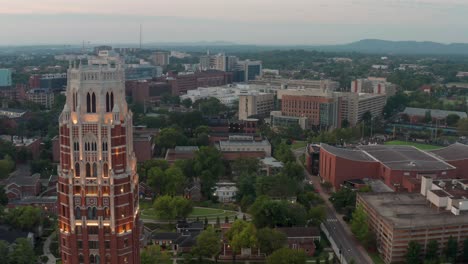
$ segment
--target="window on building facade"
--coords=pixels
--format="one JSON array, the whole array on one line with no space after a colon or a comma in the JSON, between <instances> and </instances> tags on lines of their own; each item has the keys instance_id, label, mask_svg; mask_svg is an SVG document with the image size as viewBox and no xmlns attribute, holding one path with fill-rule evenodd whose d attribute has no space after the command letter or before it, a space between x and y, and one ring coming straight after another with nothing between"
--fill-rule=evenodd
<instances>
[{"instance_id":1,"label":"window on building facade","mask_svg":"<svg viewBox=\"0 0 468 264\"><path fill-rule=\"evenodd\" d=\"M91 165L88 163L86 163L86 175L84 176L88 177L91 177Z\"/></svg>"},{"instance_id":2,"label":"window on building facade","mask_svg":"<svg viewBox=\"0 0 468 264\"><path fill-rule=\"evenodd\" d=\"M87 113L91 113L91 95L88 93L87 92L86 101L87 105L86 110L87 108Z\"/></svg>"}]
</instances>

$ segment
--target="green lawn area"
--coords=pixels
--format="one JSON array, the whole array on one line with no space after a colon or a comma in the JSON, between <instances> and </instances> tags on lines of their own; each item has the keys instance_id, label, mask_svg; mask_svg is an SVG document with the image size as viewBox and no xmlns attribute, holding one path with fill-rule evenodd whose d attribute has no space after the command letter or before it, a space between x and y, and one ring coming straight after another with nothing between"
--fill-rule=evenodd
<instances>
[{"instance_id":1,"label":"green lawn area","mask_svg":"<svg viewBox=\"0 0 468 264\"><path fill-rule=\"evenodd\" d=\"M206 208L198 207L194 207L192 213L187 217L190 218L194 218L199 217L201 221L202 220L206 217L210 220L216 219L219 215L221 221L224 221L224 219L227 215L232 221L234 219L233 218L236 214L236 212L229 211L225 211L220 209ZM151 208L142 211L141 217L144 218L149 219L153 219L157 220L159 218L158 217L155 210Z\"/></svg>"},{"instance_id":2,"label":"green lawn area","mask_svg":"<svg viewBox=\"0 0 468 264\"><path fill-rule=\"evenodd\" d=\"M369 253L369 254L372 259L374 263L375 264L385 264L385 263L378 254L379 253Z\"/></svg>"},{"instance_id":3,"label":"green lawn area","mask_svg":"<svg viewBox=\"0 0 468 264\"><path fill-rule=\"evenodd\" d=\"M419 143L408 141L408 142L396 140L395 141L391 141L385 142L385 145L406 145L413 146L421 150L430 150L439 149L443 147L434 145Z\"/></svg>"},{"instance_id":4,"label":"green lawn area","mask_svg":"<svg viewBox=\"0 0 468 264\"><path fill-rule=\"evenodd\" d=\"M291 145L291 149L294 150L301 148L303 148L307 146L308 142L306 141L294 141L293 145L292 143Z\"/></svg>"}]
</instances>

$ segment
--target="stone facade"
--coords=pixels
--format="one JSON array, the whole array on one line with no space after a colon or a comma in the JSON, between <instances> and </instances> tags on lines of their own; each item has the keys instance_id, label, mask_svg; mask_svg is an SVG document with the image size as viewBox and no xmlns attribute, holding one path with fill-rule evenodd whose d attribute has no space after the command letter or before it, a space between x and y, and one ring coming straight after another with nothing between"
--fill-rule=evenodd
<instances>
[{"instance_id":1,"label":"stone facade","mask_svg":"<svg viewBox=\"0 0 468 264\"><path fill-rule=\"evenodd\" d=\"M99 57L88 60L88 65L72 65L68 71L67 100L59 120L60 164L58 168L59 179L57 184L61 258L63 264L94 263L140 263L139 255L140 243L138 192L138 176L136 172L136 159L133 146L132 113L127 107L124 91L124 69L118 58Z\"/></svg>"}]
</instances>

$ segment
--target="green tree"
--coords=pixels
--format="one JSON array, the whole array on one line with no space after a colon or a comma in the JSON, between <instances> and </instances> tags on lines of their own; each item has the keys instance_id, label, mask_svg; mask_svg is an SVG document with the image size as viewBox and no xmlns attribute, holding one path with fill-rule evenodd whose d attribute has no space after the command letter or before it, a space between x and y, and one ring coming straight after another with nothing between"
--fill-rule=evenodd
<instances>
[{"instance_id":1,"label":"green tree","mask_svg":"<svg viewBox=\"0 0 468 264\"><path fill-rule=\"evenodd\" d=\"M164 192L162 193L166 194L175 195L182 194L185 186L186 180L187 180L183 172L180 168L173 166L166 170L164 174L166 179L165 178Z\"/></svg>"},{"instance_id":2,"label":"green tree","mask_svg":"<svg viewBox=\"0 0 468 264\"><path fill-rule=\"evenodd\" d=\"M458 121L460 120L460 116L456 114L450 114L446 117L446 121L447 125L452 127L457 125Z\"/></svg>"},{"instance_id":3,"label":"green tree","mask_svg":"<svg viewBox=\"0 0 468 264\"><path fill-rule=\"evenodd\" d=\"M171 197L171 196L166 195L162 196L155 200L153 207L156 212L161 219L169 220L186 218L193 210L193 205L191 201L184 198L180 196Z\"/></svg>"},{"instance_id":4,"label":"green tree","mask_svg":"<svg viewBox=\"0 0 468 264\"><path fill-rule=\"evenodd\" d=\"M209 97L209 98L197 100L193 105L194 108L198 108L200 112L201 112L206 115L213 116L215 116L222 112L227 110L227 107L220 102L217 98L213 97Z\"/></svg>"},{"instance_id":5,"label":"green tree","mask_svg":"<svg viewBox=\"0 0 468 264\"><path fill-rule=\"evenodd\" d=\"M421 246L418 242L414 241L410 241L408 247L408 249L406 255L406 263L409 264L417 264L421 263L421 257L420 259L421 250Z\"/></svg>"},{"instance_id":6,"label":"green tree","mask_svg":"<svg viewBox=\"0 0 468 264\"><path fill-rule=\"evenodd\" d=\"M437 240L431 240L427 245L425 259L429 261L436 261L438 258L439 245Z\"/></svg>"},{"instance_id":7,"label":"green tree","mask_svg":"<svg viewBox=\"0 0 468 264\"><path fill-rule=\"evenodd\" d=\"M307 217L307 213L305 209L302 205L295 203L290 203L284 200L280 201L276 200L272 200L266 196L260 196L256 200L249 209L253 219L252 219L255 226L259 228L266 227L295 226L300 226L306 224Z\"/></svg>"},{"instance_id":8,"label":"green tree","mask_svg":"<svg viewBox=\"0 0 468 264\"><path fill-rule=\"evenodd\" d=\"M5 205L8 203L8 198L6 194L5 190L3 186L0 186L0 206Z\"/></svg>"},{"instance_id":9,"label":"green tree","mask_svg":"<svg viewBox=\"0 0 468 264\"><path fill-rule=\"evenodd\" d=\"M156 137L156 142L157 146L164 149L173 148L176 146L182 146L186 144L187 140L186 136L180 131L178 129L174 128L170 127L172 128L165 128L161 130L157 138Z\"/></svg>"},{"instance_id":10,"label":"green tree","mask_svg":"<svg viewBox=\"0 0 468 264\"><path fill-rule=\"evenodd\" d=\"M269 255L271 254L275 251L285 246L287 241L286 235L283 233L270 228L262 228L257 231L257 235L258 245L260 249L261 252L267 254L265 255Z\"/></svg>"},{"instance_id":11,"label":"green tree","mask_svg":"<svg viewBox=\"0 0 468 264\"><path fill-rule=\"evenodd\" d=\"M462 118L464 119L460 119L457 124L457 130L459 135L462 136L468 136L468 118Z\"/></svg>"},{"instance_id":12,"label":"green tree","mask_svg":"<svg viewBox=\"0 0 468 264\"><path fill-rule=\"evenodd\" d=\"M330 196L330 200L334 206L337 211L342 212L343 212L344 209L349 207L354 208L356 203L356 193L353 191L347 188L341 188L341 189L334 193Z\"/></svg>"},{"instance_id":13,"label":"green tree","mask_svg":"<svg viewBox=\"0 0 468 264\"><path fill-rule=\"evenodd\" d=\"M41 209L36 207L28 206L18 207L9 211L6 216L6 219L9 224L15 227L25 230L33 230L34 228L42 223L42 216Z\"/></svg>"},{"instance_id":14,"label":"green tree","mask_svg":"<svg viewBox=\"0 0 468 264\"><path fill-rule=\"evenodd\" d=\"M289 178L294 180L295 181L303 181L305 178L304 170L303 167L296 162L287 162L282 169L281 172L282 173Z\"/></svg>"},{"instance_id":15,"label":"green tree","mask_svg":"<svg viewBox=\"0 0 468 264\"><path fill-rule=\"evenodd\" d=\"M293 153L290 148L286 143L282 142L283 143L279 144L274 151L274 155L276 159L285 163L290 162L294 162L296 159Z\"/></svg>"},{"instance_id":16,"label":"green tree","mask_svg":"<svg viewBox=\"0 0 468 264\"><path fill-rule=\"evenodd\" d=\"M445 255L447 259L447 260L452 262L456 260L458 248L458 243L456 239L451 236L448 240L447 245L445 251Z\"/></svg>"},{"instance_id":17,"label":"green tree","mask_svg":"<svg viewBox=\"0 0 468 264\"><path fill-rule=\"evenodd\" d=\"M166 263L169 262L171 257L170 256L168 252L166 252L162 251L159 245L151 245L149 246L148 246L142 250L140 255L141 259L141 264Z\"/></svg>"},{"instance_id":18,"label":"green tree","mask_svg":"<svg viewBox=\"0 0 468 264\"><path fill-rule=\"evenodd\" d=\"M465 239L463 242L463 251L462 258L463 256L463 261L468 262L468 239Z\"/></svg>"},{"instance_id":19,"label":"green tree","mask_svg":"<svg viewBox=\"0 0 468 264\"><path fill-rule=\"evenodd\" d=\"M12 172L15 166L15 164L11 157L12 156L7 155L6 154L2 160L0 160L0 179L2 179L8 177L9 173Z\"/></svg>"},{"instance_id":20,"label":"green tree","mask_svg":"<svg viewBox=\"0 0 468 264\"><path fill-rule=\"evenodd\" d=\"M9 262L8 256L9 254L9 246L8 242L4 241L5 240L0 240L0 256L4 256L2 258L4 262L4 263L8 264ZM0 209L2 209L1 207Z\"/></svg>"},{"instance_id":21,"label":"green tree","mask_svg":"<svg viewBox=\"0 0 468 264\"><path fill-rule=\"evenodd\" d=\"M35 254L34 249L30 241L25 238L20 238L16 239L12 250L9 255L8 259L9 259L11 263L18 264L26 264L35 263L37 259L37 257Z\"/></svg>"},{"instance_id":22,"label":"green tree","mask_svg":"<svg viewBox=\"0 0 468 264\"><path fill-rule=\"evenodd\" d=\"M184 107L189 108L192 106L192 102L191 99L187 98L183 100L182 101L181 103Z\"/></svg>"},{"instance_id":23,"label":"green tree","mask_svg":"<svg viewBox=\"0 0 468 264\"><path fill-rule=\"evenodd\" d=\"M212 197L213 188L218 181L220 176L224 175L224 166L221 158L221 154L216 148L212 147L206 147L202 147L196 152L194 160L194 169L195 173L201 180L201 186L202 192L205 197Z\"/></svg>"},{"instance_id":24,"label":"green tree","mask_svg":"<svg viewBox=\"0 0 468 264\"><path fill-rule=\"evenodd\" d=\"M321 225L319 224L324 221L326 217L326 211L325 206L321 205L320 205L313 207L309 210L308 215L309 220L313 225L317 226Z\"/></svg>"},{"instance_id":25,"label":"green tree","mask_svg":"<svg viewBox=\"0 0 468 264\"><path fill-rule=\"evenodd\" d=\"M256 230L254 225L250 223L247 223L244 227L239 233L235 234L232 236L232 240L230 241L234 252L239 253L240 253L242 248L250 248L254 247L258 245L256 234ZM236 220L236 222L238 221L240 220Z\"/></svg>"},{"instance_id":26,"label":"green tree","mask_svg":"<svg viewBox=\"0 0 468 264\"><path fill-rule=\"evenodd\" d=\"M233 163L232 161L231 168L233 175L251 174L257 173L260 167L258 158L248 158L242 157L238 159L236 159Z\"/></svg>"},{"instance_id":27,"label":"green tree","mask_svg":"<svg viewBox=\"0 0 468 264\"><path fill-rule=\"evenodd\" d=\"M307 256L303 250L297 250L286 248L282 248L277 250L267 258L267 263L270 264L305 264L307 259Z\"/></svg>"},{"instance_id":28,"label":"green tree","mask_svg":"<svg viewBox=\"0 0 468 264\"><path fill-rule=\"evenodd\" d=\"M351 224L351 230L358 240L364 243L365 244L367 244L367 241L369 233L368 217L362 206L359 205L353 213L352 215Z\"/></svg>"},{"instance_id":29,"label":"green tree","mask_svg":"<svg viewBox=\"0 0 468 264\"><path fill-rule=\"evenodd\" d=\"M216 257L220 253L221 247L221 243L220 236L216 232L213 227L209 226L207 229L200 233L197 237L195 246L192 249L193 254L199 257L200 261L204 257L209 258Z\"/></svg>"}]
</instances>

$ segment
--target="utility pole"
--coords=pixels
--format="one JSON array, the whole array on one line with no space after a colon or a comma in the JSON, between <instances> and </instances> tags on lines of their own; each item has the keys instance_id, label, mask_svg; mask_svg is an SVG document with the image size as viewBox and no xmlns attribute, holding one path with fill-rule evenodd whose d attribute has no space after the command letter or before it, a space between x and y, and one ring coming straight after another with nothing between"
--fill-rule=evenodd
<instances>
[{"instance_id":1,"label":"utility pole","mask_svg":"<svg viewBox=\"0 0 468 264\"><path fill-rule=\"evenodd\" d=\"M141 51L142 45L142 24L140 24L140 28L139 41L139 48Z\"/></svg>"}]
</instances>

